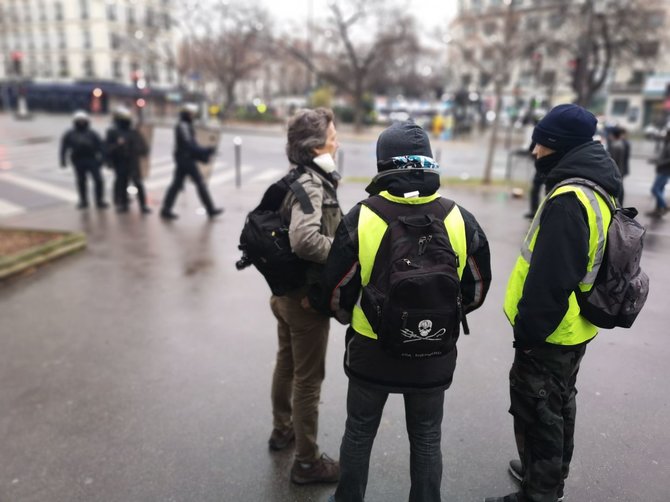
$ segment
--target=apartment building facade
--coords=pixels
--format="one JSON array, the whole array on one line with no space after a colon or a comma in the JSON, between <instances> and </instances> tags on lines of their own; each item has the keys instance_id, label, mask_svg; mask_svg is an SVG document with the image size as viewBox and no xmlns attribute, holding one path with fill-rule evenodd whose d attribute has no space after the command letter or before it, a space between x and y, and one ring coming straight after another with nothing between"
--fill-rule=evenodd
<instances>
[{"instance_id":1,"label":"apartment building facade","mask_svg":"<svg viewBox=\"0 0 670 502\"><path fill-rule=\"evenodd\" d=\"M168 87L176 84L176 56L177 50L174 26L177 6L174 0L0 0L0 82L18 80L65 82L77 80L101 80L131 84L141 79L147 86Z\"/></svg>"},{"instance_id":2,"label":"apartment building facade","mask_svg":"<svg viewBox=\"0 0 670 502\"><path fill-rule=\"evenodd\" d=\"M607 0L459 0L457 16L450 25L449 37L452 66L456 73L455 87L461 90L478 92L491 100L494 78L502 78L504 107L513 103L527 105L531 101L548 105L575 100L575 93L572 86L576 61L563 42L575 40L584 35L567 14L589 6L595 17L609 15ZM621 123L632 129L638 129L653 120L663 105L662 89L667 75L670 83L670 62L667 37L670 0L649 0L648 11L649 32L656 35L640 46L640 54L612 67L606 77L605 83L596 102L608 121ZM506 23L512 21L515 30L505 38Z\"/></svg>"}]
</instances>

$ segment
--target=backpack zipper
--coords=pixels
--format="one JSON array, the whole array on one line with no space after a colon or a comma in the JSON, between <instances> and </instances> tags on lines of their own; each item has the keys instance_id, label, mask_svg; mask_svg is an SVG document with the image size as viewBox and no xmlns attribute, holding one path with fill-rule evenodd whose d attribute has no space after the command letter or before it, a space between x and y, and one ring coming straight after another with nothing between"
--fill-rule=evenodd
<instances>
[{"instance_id":1,"label":"backpack zipper","mask_svg":"<svg viewBox=\"0 0 670 502\"><path fill-rule=\"evenodd\" d=\"M432 238L432 234L428 234L430 235L420 237L418 243L419 248L418 251L418 255L420 256L424 254L426 250L427 245L429 244Z\"/></svg>"}]
</instances>

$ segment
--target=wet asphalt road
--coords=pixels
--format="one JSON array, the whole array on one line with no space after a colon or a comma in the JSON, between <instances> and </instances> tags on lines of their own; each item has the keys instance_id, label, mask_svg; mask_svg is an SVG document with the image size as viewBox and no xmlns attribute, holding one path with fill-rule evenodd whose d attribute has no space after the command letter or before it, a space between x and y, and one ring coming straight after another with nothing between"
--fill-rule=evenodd
<instances>
[{"instance_id":1,"label":"wet asphalt road","mask_svg":"<svg viewBox=\"0 0 670 502\"><path fill-rule=\"evenodd\" d=\"M213 195L227 208L223 217L211 223L196 212L199 203L190 184L175 207L183 217L172 225L161 222L155 214L143 218L137 214L79 213L66 204L1 220L4 225L83 230L90 240L87 250L0 285L0 502L148 501L326 501L332 486L296 487L288 482L291 452L269 453L266 445L271 426L269 392L276 343L268 289L255 270L235 271L237 240L245 213L257 203L264 186L258 183L237 191L232 185L216 186ZM602 332L589 347L580 372L575 456L566 490L566 502L667 502L670 498L670 431L668 300L670 296L670 220L650 225L643 265L652 279L650 299L633 329ZM491 241L494 281L485 306L468 318L472 334L459 342L459 361L453 386L447 393L442 446L445 462L443 500L453 502L480 501L486 496L506 494L516 488L505 468L515 453L506 377L512 358L511 331L501 311L504 288L528 222L521 217L528 201L509 198L504 191L485 192L447 188L442 190L476 215ZM408 451L401 397L390 397L372 454L367 501L399 502L407 499L409 488ZM345 417L346 378L341 367L344 328L333 323L321 407L319 442L322 450L337 458ZM342 206L347 209L363 196L363 184L346 182L340 189ZM630 201L647 210L651 203L645 194L633 194Z\"/></svg>"}]
</instances>

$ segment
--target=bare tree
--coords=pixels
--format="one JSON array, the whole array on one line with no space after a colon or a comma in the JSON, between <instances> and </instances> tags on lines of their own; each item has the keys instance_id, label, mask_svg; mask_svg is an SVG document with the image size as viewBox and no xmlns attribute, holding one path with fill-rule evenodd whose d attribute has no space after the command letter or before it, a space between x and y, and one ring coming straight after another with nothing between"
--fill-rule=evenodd
<instances>
[{"instance_id":1,"label":"bare tree","mask_svg":"<svg viewBox=\"0 0 670 502\"><path fill-rule=\"evenodd\" d=\"M225 98L224 115L227 116L234 108L236 104L235 92L238 83L249 77L260 68L267 59L271 36L270 20L267 11L257 6L248 6L222 1L212 8L200 9L198 16L198 28L189 41L188 54L190 67L199 72L206 78L217 83L220 87Z\"/></svg>"},{"instance_id":2,"label":"bare tree","mask_svg":"<svg viewBox=\"0 0 670 502\"><path fill-rule=\"evenodd\" d=\"M629 64L635 61L649 61L655 59L658 53L664 9L662 2L655 0L610 0L606 3L593 0L586 0L582 2L572 2L566 12L566 29L556 33L555 43L570 55L572 69L572 87L576 94L576 103L588 107L592 102L594 95L603 88L612 70L624 64Z\"/></svg>"},{"instance_id":3,"label":"bare tree","mask_svg":"<svg viewBox=\"0 0 670 502\"><path fill-rule=\"evenodd\" d=\"M397 8L389 7L381 0L330 0L329 5L330 23L312 31L314 36L309 40L294 39L283 43L283 49L303 64L320 80L331 85L337 90L351 97L354 110L354 123L357 130L361 128L363 121L366 95L372 90L372 81L386 74L387 62L393 60L401 52L416 45L415 25L412 18Z\"/></svg>"},{"instance_id":4,"label":"bare tree","mask_svg":"<svg viewBox=\"0 0 670 502\"><path fill-rule=\"evenodd\" d=\"M479 86L483 88L492 85L495 102L494 115L482 180L482 184L490 184L492 176L492 168L498 136L503 100L503 92L517 66L528 57L528 53L543 42L542 35L530 30L521 30L521 23L528 9L518 8L512 0L505 0L501 6L490 7L485 13L465 14L458 17L450 29L465 34L467 38L455 38L450 34L443 35L443 41L453 48L452 56L466 66L471 66L478 70L480 79Z\"/></svg>"}]
</instances>

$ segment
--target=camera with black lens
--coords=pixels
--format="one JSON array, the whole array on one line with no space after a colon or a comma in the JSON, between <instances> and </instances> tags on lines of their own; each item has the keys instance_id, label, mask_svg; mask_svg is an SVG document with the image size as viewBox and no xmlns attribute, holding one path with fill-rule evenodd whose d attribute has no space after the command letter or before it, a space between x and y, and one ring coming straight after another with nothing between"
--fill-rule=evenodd
<instances>
[{"instance_id":1,"label":"camera with black lens","mask_svg":"<svg viewBox=\"0 0 670 502\"><path fill-rule=\"evenodd\" d=\"M243 253L241 258L235 264L236 269L238 270L242 270L252 265L251 259L248 257L246 253Z\"/></svg>"}]
</instances>

